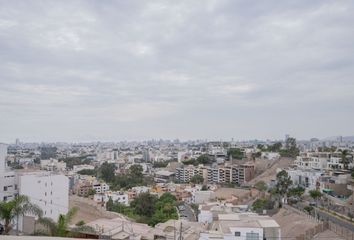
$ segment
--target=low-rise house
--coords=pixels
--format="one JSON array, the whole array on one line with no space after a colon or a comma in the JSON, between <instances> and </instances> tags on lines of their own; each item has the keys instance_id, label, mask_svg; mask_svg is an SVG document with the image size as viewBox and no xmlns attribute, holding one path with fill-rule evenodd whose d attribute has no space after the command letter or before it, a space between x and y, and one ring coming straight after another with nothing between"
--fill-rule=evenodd
<instances>
[{"instance_id":1,"label":"low-rise house","mask_svg":"<svg viewBox=\"0 0 354 240\"><path fill-rule=\"evenodd\" d=\"M108 191L110 192L107 192L99 194L95 194L93 198L95 202L103 204L105 204L110 200L108 199L112 199L113 202L122 203L120 204L128 205L129 203L129 198L127 193L123 192L114 192Z\"/></svg>"},{"instance_id":2,"label":"low-rise house","mask_svg":"<svg viewBox=\"0 0 354 240\"><path fill-rule=\"evenodd\" d=\"M218 214L217 219L212 222L208 230L200 233L200 237L199 240L245 240L243 239L256 240L262 239L264 240L277 239L281 239L281 230L279 224L275 220L268 216L261 216L257 214L248 212L245 213Z\"/></svg>"},{"instance_id":3,"label":"low-rise house","mask_svg":"<svg viewBox=\"0 0 354 240\"><path fill-rule=\"evenodd\" d=\"M62 162L56 159L48 159L46 160L42 160L40 161L41 169L49 171L65 171L66 169L66 163L64 162Z\"/></svg>"},{"instance_id":4,"label":"low-rise house","mask_svg":"<svg viewBox=\"0 0 354 240\"><path fill-rule=\"evenodd\" d=\"M97 238L105 239L126 240L139 240L143 239L150 240L154 240L153 228L145 224L137 223L130 221L121 218L107 219L102 218L88 223L87 225L93 228L96 232Z\"/></svg>"},{"instance_id":5,"label":"low-rise house","mask_svg":"<svg viewBox=\"0 0 354 240\"><path fill-rule=\"evenodd\" d=\"M323 172L318 170L314 170L306 169L308 170L302 169L288 169L286 170L293 183L293 185L303 187L308 190L313 190L319 188L320 184L320 179L323 174Z\"/></svg>"},{"instance_id":6,"label":"low-rise house","mask_svg":"<svg viewBox=\"0 0 354 240\"><path fill-rule=\"evenodd\" d=\"M104 193L108 191L109 191L110 187L109 189L109 185L103 182L101 182L95 181L94 183L93 181L92 187L95 191L95 193Z\"/></svg>"}]
</instances>

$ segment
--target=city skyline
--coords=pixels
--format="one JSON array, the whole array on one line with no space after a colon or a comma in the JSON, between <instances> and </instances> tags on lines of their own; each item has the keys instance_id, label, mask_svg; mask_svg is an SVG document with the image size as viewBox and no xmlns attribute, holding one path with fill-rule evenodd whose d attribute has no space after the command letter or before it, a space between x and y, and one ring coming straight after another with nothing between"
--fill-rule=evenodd
<instances>
[{"instance_id":1,"label":"city skyline","mask_svg":"<svg viewBox=\"0 0 354 240\"><path fill-rule=\"evenodd\" d=\"M79 141L105 141L138 140L155 138L174 139L283 139L286 133L299 139L320 138L339 135L346 136L354 135L351 124L354 120L354 82L352 78L354 71L354 32L352 28L354 3L349 1L272 1L252 3L239 1L184 1L172 2L157 1L144 3L137 1L71 1L49 2L27 1L10 1L0 3L0 113L0 142L13 142L16 137L26 142Z\"/></svg>"}]
</instances>

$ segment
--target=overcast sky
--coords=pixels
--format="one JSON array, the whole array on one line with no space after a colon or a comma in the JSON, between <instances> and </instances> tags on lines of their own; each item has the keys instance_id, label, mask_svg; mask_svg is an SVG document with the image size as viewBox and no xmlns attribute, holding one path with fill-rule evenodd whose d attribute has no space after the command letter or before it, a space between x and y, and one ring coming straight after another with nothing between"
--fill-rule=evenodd
<instances>
[{"instance_id":1,"label":"overcast sky","mask_svg":"<svg viewBox=\"0 0 354 240\"><path fill-rule=\"evenodd\" d=\"M13 142L17 137L24 141L57 141L124 140L160 138L201 139L282 139L286 133L301 139L354 134L354 1L297 0L291 1L226 1L222 0L150 1L71 1L0 1L0 142Z\"/></svg>"}]
</instances>

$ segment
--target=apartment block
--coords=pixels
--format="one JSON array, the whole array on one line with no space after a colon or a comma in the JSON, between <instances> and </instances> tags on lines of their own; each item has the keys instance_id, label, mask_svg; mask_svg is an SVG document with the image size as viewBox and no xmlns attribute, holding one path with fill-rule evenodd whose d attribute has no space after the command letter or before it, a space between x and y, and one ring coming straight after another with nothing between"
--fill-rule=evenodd
<instances>
[{"instance_id":1,"label":"apartment block","mask_svg":"<svg viewBox=\"0 0 354 240\"><path fill-rule=\"evenodd\" d=\"M56 221L60 214L66 214L68 210L69 206L69 180L66 176L57 174L53 174L53 172L31 172L27 173L21 173L19 176L19 192L21 195L25 195L29 197L32 203L37 204L43 211L43 216L48 217Z\"/></svg>"},{"instance_id":2,"label":"apartment block","mask_svg":"<svg viewBox=\"0 0 354 240\"><path fill-rule=\"evenodd\" d=\"M8 201L14 198L18 193L17 176L15 172L8 169L6 162L7 150L7 145L3 144L0 143L0 201Z\"/></svg>"}]
</instances>

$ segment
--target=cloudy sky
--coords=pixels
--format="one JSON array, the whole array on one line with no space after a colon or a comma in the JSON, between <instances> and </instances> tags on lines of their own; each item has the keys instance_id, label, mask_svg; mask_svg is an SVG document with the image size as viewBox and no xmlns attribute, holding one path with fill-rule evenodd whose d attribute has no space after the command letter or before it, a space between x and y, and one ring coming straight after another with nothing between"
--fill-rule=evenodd
<instances>
[{"instance_id":1,"label":"cloudy sky","mask_svg":"<svg viewBox=\"0 0 354 240\"><path fill-rule=\"evenodd\" d=\"M222 0L148 1L88 1L12 1L0 0L0 142L13 142L16 137L26 141L59 141L124 140L160 138L201 139L281 139L288 133L300 139L354 134L354 1L299 0L289 1L228 1Z\"/></svg>"}]
</instances>

